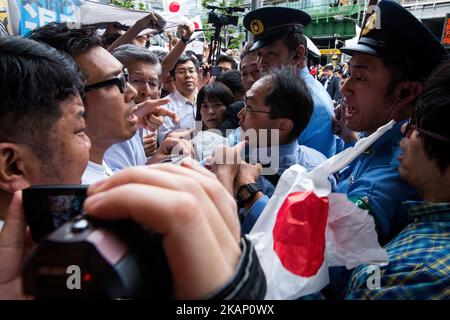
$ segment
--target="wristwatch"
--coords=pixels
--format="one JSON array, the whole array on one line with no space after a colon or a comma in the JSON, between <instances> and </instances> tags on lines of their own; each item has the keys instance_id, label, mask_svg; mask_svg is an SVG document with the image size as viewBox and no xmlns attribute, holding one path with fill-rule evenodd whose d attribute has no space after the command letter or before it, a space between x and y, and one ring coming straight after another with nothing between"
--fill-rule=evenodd
<instances>
[{"instance_id":1,"label":"wristwatch","mask_svg":"<svg viewBox=\"0 0 450 320\"><path fill-rule=\"evenodd\" d=\"M262 191L258 184L254 183L249 183L251 184L247 184L243 185L238 189L236 197L237 203L239 207L243 207L243 206L251 201L258 192Z\"/></svg>"}]
</instances>

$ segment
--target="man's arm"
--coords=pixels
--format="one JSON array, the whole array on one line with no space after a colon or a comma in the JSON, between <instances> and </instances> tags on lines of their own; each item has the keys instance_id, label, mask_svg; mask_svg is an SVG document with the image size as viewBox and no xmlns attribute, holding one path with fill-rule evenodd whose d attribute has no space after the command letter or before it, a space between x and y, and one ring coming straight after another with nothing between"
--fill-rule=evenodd
<instances>
[{"instance_id":1,"label":"man's arm","mask_svg":"<svg viewBox=\"0 0 450 320\"><path fill-rule=\"evenodd\" d=\"M101 219L121 219L130 218L162 235L164 248L173 277L174 297L181 299L199 299L207 296L224 286L234 276L241 253L241 241L239 224L236 213L237 208L234 200L223 188L212 173L197 164L185 163L180 166L161 164L138 168L127 169L102 183L91 186L85 208L89 214Z\"/></svg>"},{"instance_id":2,"label":"man's arm","mask_svg":"<svg viewBox=\"0 0 450 320\"><path fill-rule=\"evenodd\" d=\"M191 37L194 30L194 25L192 24L188 25L184 24L179 27L180 32L183 34L181 40L177 42L175 46L167 55L161 64L162 68L162 75L169 73L169 71L173 69L177 61L183 53L186 48L187 43Z\"/></svg>"},{"instance_id":3,"label":"man's arm","mask_svg":"<svg viewBox=\"0 0 450 320\"><path fill-rule=\"evenodd\" d=\"M128 31L121 36L112 44L108 47L108 51L112 52L116 48L122 45L131 43L139 34L142 31L148 28L153 29L160 31L162 30L162 23L164 23L163 18L151 12L150 14L143 18L139 20L132 26L128 30Z\"/></svg>"}]
</instances>

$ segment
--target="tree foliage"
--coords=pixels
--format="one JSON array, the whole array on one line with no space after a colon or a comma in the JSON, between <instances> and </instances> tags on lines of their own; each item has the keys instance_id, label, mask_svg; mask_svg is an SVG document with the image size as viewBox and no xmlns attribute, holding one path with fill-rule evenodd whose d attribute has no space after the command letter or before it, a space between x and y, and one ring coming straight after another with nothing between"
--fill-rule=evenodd
<instances>
[{"instance_id":1,"label":"tree foliage","mask_svg":"<svg viewBox=\"0 0 450 320\"><path fill-rule=\"evenodd\" d=\"M245 30L243 27L242 22L243 18L239 16L238 26L227 26L227 39L223 39L223 45L230 49L234 49L235 48L240 49L241 43L245 40L246 36ZM206 9L208 5L213 5L221 8L232 7L239 7L244 4L244 0L219 0L221 1L213 0L202 0L201 5ZM210 31L205 31L205 38L210 41L213 33ZM208 25L208 16L202 22L204 26ZM225 13L220 11L216 10L217 13ZM224 32L222 32L222 37L224 36ZM227 43L224 42L228 39Z\"/></svg>"},{"instance_id":2,"label":"tree foliage","mask_svg":"<svg viewBox=\"0 0 450 320\"><path fill-rule=\"evenodd\" d=\"M134 9L144 11L146 8L144 3L133 0L111 0L111 4L125 8L132 9Z\"/></svg>"}]
</instances>

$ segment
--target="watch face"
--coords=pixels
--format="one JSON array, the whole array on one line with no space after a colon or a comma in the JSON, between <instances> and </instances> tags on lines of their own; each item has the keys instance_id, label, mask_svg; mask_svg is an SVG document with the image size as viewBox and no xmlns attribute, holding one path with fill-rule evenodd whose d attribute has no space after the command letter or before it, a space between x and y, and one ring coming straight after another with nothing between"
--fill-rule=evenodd
<instances>
[{"instance_id":1,"label":"watch face","mask_svg":"<svg viewBox=\"0 0 450 320\"><path fill-rule=\"evenodd\" d=\"M238 200L245 203L246 202L252 199L255 194L260 191L261 191L261 189L256 183L252 183L250 184L244 185L239 188L237 196L238 196Z\"/></svg>"},{"instance_id":2,"label":"watch face","mask_svg":"<svg viewBox=\"0 0 450 320\"><path fill-rule=\"evenodd\" d=\"M239 194L241 199L245 201L249 199L252 195L252 194L247 188L243 188L245 189L241 190Z\"/></svg>"}]
</instances>

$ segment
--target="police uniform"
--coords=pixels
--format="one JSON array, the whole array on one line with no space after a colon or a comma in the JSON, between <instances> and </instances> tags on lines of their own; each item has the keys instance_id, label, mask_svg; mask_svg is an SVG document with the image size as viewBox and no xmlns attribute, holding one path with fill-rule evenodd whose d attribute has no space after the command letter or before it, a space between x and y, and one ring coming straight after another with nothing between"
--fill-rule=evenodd
<instances>
[{"instance_id":1,"label":"police uniform","mask_svg":"<svg viewBox=\"0 0 450 320\"><path fill-rule=\"evenodd\" d=\"M249 12L245 17L243 22L245 28L253 34L255 42L251 49L252 51L263 48L290 33L304 33L304 27L310 23L311 17L305 12L296 9L281 7L264 7ZM335 137L332 132L333 103L329 95L320 82L313 78L305 66L299 72L299 77L303 79L313 99L314 109L311 119L307 126L298 138L298 143L314 149L329 157L335 155L336 142Z\"/></svg>"},{"instance_id":2,"label":"police uniform","mask_svg":"<svg viewBox=\"0 0 450 320\"><path fill-rule=\"evenodd\" d=\"M401 179L398 172L399 162L397 158L401 152L399 145L402 138L401 127L404 122L399 122L359 157L343 172L338 185L338 192L345 193L359 204L370 209L370 213L374 216L380 241L384 243L389 240L404 227L406 220L406 214L401 207L401 202L416 199L417 195L414 189ZM446 56L446 52L436 37L418 20L411 13L395 2L383 0L379 2L378 7L375 12L368 20L361 33L361 37L355 47L344 47L340 50L349 55L366 54L388 59L406 73L408 80L423 81Z\"/></svg>"}]
</instances>

